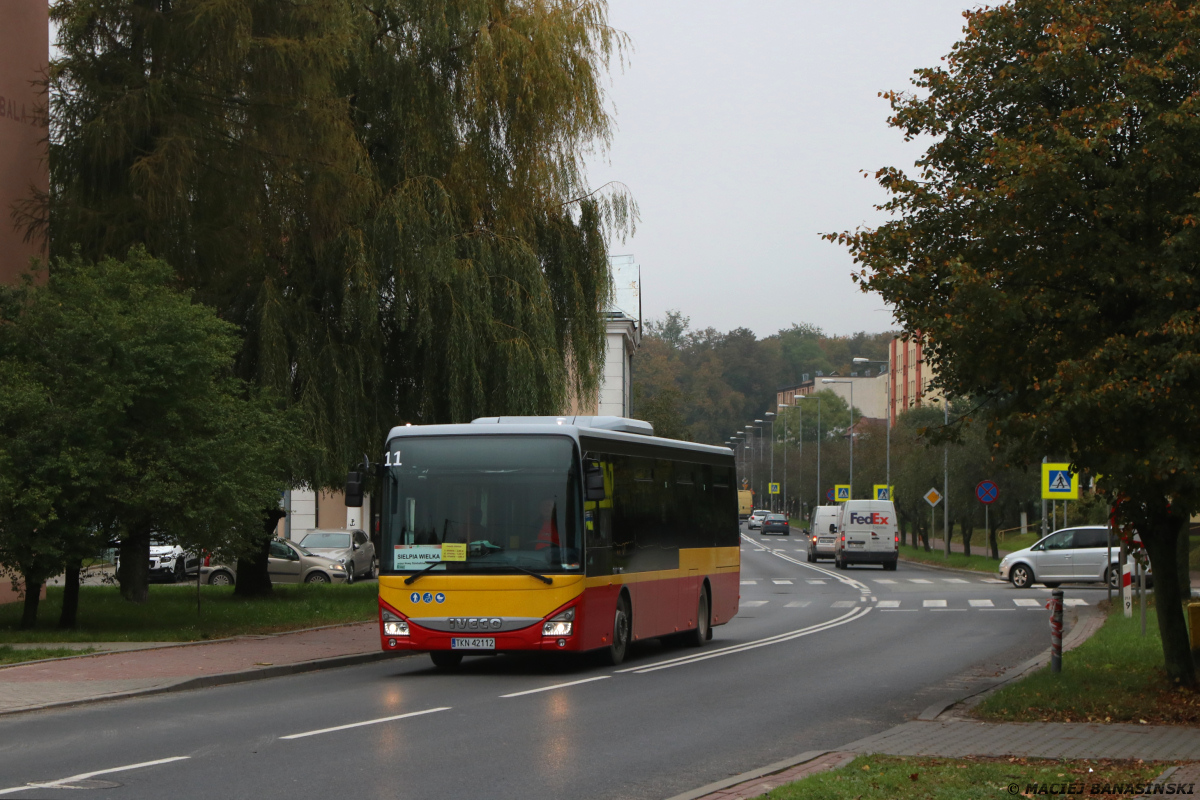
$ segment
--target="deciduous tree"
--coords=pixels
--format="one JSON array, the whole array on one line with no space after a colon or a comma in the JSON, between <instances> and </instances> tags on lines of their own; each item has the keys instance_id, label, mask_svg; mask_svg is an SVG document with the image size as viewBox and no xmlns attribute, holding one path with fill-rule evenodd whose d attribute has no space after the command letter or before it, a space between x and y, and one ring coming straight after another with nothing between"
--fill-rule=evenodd
<instances>
[{"instance_id":1,"label":"deciduous tree","mask_svg":"<svg viewBox=\"0 0 1200 800\"><path fill-rule=\"evenodd\" d=\"M1023 444L1028 458L1061 453L1076 466L1103 475L1102 489L1129 498L1120 509L1141 534L1157 576L1155 588L1166 671L1172 680L1192 687L1196 681L1175 575L1178 539L1200 502L1200 411L1200 288L1196 265L1200 242L1200 5L1186 0L1020 0L967 13L964 35L942 67L918 71L916 95L889 94L895 113L890 123L910 137L934 137L914 176L890 167L877 176L892 198L883 206L895 219L879 228L840 235L862 267L858 280L893 304L904 329L923 333L940 388L990 406L996 435Z\"/></svg>"}]
</instances>

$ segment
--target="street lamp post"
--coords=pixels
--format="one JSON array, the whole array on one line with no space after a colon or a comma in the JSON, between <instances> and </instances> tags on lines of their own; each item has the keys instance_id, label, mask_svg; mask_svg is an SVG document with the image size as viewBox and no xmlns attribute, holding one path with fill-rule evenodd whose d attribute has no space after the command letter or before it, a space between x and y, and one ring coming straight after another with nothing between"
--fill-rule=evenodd
<instances>
[{"instance_id":1,"label":"street lamp post","mask_svg":"<svg viewBox=\"0 0 1200 800\"><path fill-rule=\"evenodd\" d=\"M768 497L772 511L778 510L774 508L774 495L770 494L770 484L774 483L773 476L774 459L773 448L775 437L774 425L775 423L775 413L771 412L767 412L763 415L770 418L772 433L770 452L770 474L768 488Z\"/></svg>"},{"instance_id":2,"label":"street lamp post","mask_svg":"<svg viewBox=\"0 0 1200 800\"><path fill-rule=\"evenodd\" d=\"M821 428L821 397L818 395L811 396L803 395L796 395L796 401L812 399L816 399L818 407L818 412L816 436L817 446L816 487L817 492L814 507L822 505L820 489L821 485L820 466L821 468L821 441L822 437ZM802 441L802 423L800 437Z\"/></svg>"},{"instance_id":3,"label":"street lamp post","mask_svg":"<svg viewBox=\"0 0 1200 800\"><path fill-rule=\"evenodd\" d=\"M789 516L787 501L787 456L788 434L787 415L783 414L783 465L782 488L782 509L784 514ZM777 409L789 409L793 406L782 404L777 404Z\"/></svg>"},{"instance_id":4,"label":"street lamp post","mask_svg":"<svg viewBox=\"0 0 1200 800\"><path fill-rule=\"evenodd\" d=\"M849 499L853 499L853 474L854 452L854 424L853 413L854 409L853 398L853 394L854 382L845 380L822 379L822 384L833 384L835 383L848 384L850 388L850 424L849 428L850 446L849 471Z\"/></svg>"}]
</instances>

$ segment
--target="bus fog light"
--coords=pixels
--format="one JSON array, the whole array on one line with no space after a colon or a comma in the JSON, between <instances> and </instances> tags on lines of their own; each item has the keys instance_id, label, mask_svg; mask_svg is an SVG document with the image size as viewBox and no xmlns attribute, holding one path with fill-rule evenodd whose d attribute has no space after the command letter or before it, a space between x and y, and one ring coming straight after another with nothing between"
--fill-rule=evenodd
<instances>
[{"instance_id":1,"label":"bus fog light","mask_svg":"<svg viewBox=\"0 0 1200 800\"><path fill-rule=\"evenodd\" d=\"M565 647L566 642L565 639L558 639L557 644L560 648Z\"/></svg>"},{"instance_id":2,"label":"bus fog light","mask_svg":"<svg viewBox=\"0 0 1200 800\"><path fill-rule=\"evenodd\" d=\"M397 643L395 639L393 638L394 639L389 639L388 642L389 647L395 647Z\"/></svg>"}]
</instances>

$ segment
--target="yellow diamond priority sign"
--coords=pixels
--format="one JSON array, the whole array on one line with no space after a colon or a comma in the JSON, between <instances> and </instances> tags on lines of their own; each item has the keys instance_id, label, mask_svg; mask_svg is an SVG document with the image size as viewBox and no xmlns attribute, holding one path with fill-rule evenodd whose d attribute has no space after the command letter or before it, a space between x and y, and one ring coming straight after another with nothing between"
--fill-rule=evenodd
<instances>
[{"instance_id":1,"label":"yellow diamond priority sign","mask_svg":"<svg viewBox=\"0 0 1200 800\"><path fill-rule=\"evenodd\" d=\"M923 497L931 507L935 507L941 500L942 496L936 488L931 488Z\"/></svg>"}]
</instances>

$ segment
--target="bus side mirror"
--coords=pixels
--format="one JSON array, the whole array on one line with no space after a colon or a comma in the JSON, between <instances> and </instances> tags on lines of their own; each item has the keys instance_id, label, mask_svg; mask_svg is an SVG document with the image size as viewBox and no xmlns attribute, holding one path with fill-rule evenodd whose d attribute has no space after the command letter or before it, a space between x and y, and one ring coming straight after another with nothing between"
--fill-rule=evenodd
<instances>
[{"instance_id":1,"label":"bus side mirror","mask_svg":"<svg viewBox=\"0 0 1200 800\"><path fill-rule=\"evenodd\" d=\"M363 485L361 473L354 471L348 472L345 488L345 507L361 508L363 505Z\"/></svg>"},{"instance_id":2,"label":"bus side mirror","mask_svg":"<svg viewBox=\"0 0 1200 800\"><path fill-rule=\"evenodd\" d=\"M585 496L586 501L603 501L606 497L603 470L599 461L587 458L584 462Z\"/></svg>"}]
</instances>

